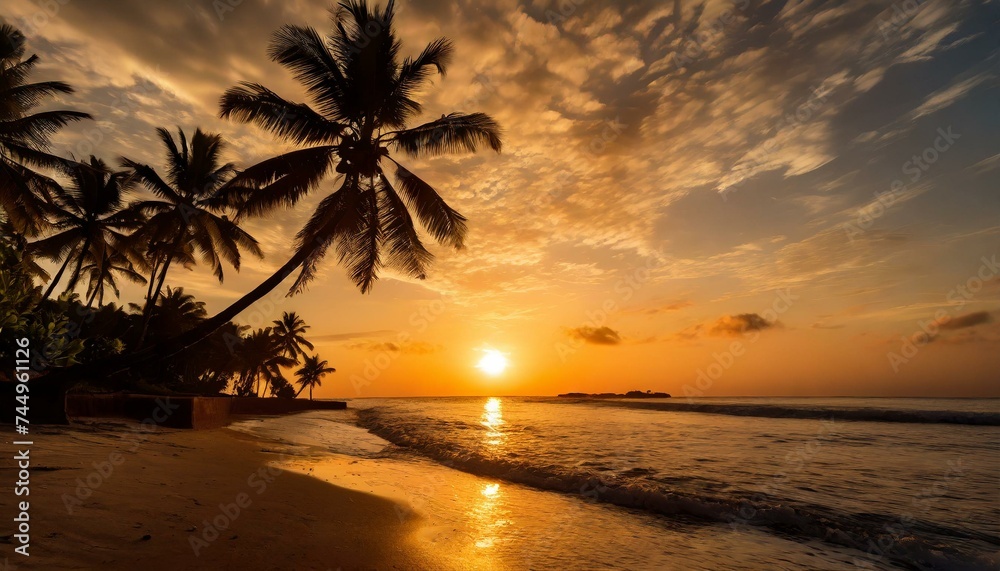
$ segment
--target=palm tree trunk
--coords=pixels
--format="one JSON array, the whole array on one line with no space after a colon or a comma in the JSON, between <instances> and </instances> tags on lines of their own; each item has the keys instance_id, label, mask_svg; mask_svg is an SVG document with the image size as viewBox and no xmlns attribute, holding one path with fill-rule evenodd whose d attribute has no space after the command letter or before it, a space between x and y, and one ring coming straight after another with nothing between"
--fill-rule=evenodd
<instances>
[{"instance_id":1,"label":"palm tree trunk","mask_svg":"<svg viewBox=\"0 0 1000 571\"><path fill-rule=\"evenodd\" d=\"M310 384L309 399L311 402L313 399L313 385Z\"/></svg>"},{"instance_id":2,"label":"palm tree trunk","mask_svg":"<svg viewBox=\"0 0 1000 571\"><path fill-rule=\"evenodd\" d=\"M162 268L155 289L153 289L151 295L147 297L147 300L143 310L142 322L140 332L135 345L136 350L141 349L146 337L156 301L160 294L172 259L168 257L166 261L162 263Z\"/></svg>"},{"instance_id":3,"label":"palm tree trunk","mask_svg":"<svg viewBox=\"0 0 1000 571\"><path fill-rule=\"evenodd\" d=\"M164 262L163 262L159 277L154 290L149 298L147 298L146 309L150 315L161 292L170 266L173 258L169 258Z\"/></svg>"},{"instance_id":4,"label":"palm tree trunk","mask_svg":"<svg viewBox=\"0 0 1000 571\"><path fill-rule=\"evenodd\" d=\"M66 269L73 256L67 255L65 260L57 273L53 278L51 282L45 291L43 295L43 299L47 299L51 295Z\"/></svg>"},{"instance_id":5,"label":"palm tree trunk","mask_svg":"<svg viewBox=\"0 0 1000 571\"><path fill-rule=\"evenodd\" d=\"M73 272L71 275L70 280L64 293L67 292L72 292L76 287L85 257L89 248L91 241L91 237L88 235L82 247Z\"/></svg>"},{"instance_id":6,"label":"palm tree trunk","mask_svg":"<svg viewBox=\"0 0 1000 571\"><path fill-rule=\"evenodd\" d=\"M94 286L94 290L91 294L88 300L87 305L88 308L92 306L93 302L97 296L99 290L103 288L103 279L105 256L103 254L97 268L98 270L97 275L98 279Z\"/></svg>"},{"instance_id":7,"label":"palm tree trunk","mask_svg":"<svg viewBox=\"0 0 1000 571\"><path fill-rule=\"evenodd\" d=\"M96 286L95 287L93 291L89 297L87 303L87 307L90 308L98 294L99 288L100 287Z\"/></svg>"},{"instance_id":8,"label":"palm tree trunk","mask_svg":"<svg viewBox=\"0 0 1000 571\"><path fill-rule=\"evenodd\" d=\"M148 284L147 293L145 299L147 300L146 304L148 305L148 300L152 297L152 293L156 279L157 274L159 267L160 262L159 258L155 258L153 263ZM145 312L145 304L143 310Z\"/></svg>"},{"instance_id":9,"label":"palm tree trunk","mask_svg":"<svg viewBox=\"0 0 1000 571\"><path fill-rule=\"evenodd\" d=\"M34 383L43 383L47 382L69 384L85 379L97 382L105 380L110 376L141 364L146 364L168 358L190 347L208 336L230 321L240 313L273 290L299 267L312 253L314 249L301 249L270 277L234 303L214 316L203 321L193 328L177 336L144 349L127 354L109 357L84 364L75 365L54 370L32 381Z\"/></svg>"}]
</instances>

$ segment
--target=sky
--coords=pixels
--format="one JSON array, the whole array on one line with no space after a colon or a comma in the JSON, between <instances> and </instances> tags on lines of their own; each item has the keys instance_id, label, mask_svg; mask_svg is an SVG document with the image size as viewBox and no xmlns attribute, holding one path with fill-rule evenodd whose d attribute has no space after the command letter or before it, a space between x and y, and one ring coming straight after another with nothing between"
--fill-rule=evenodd
<instances>
[{"instance_id":1,"label":"sky","mask_svg":"<svg viewBox=\"0 0 1000 571\"><path fill-rule=\"evenodd\" d=\"M1000 396L1000 33L1000 1L621 1L399 0L396 20L405 55L444 35L455 42L456 60L423 94L426 121L452 111L490 113L504 128L504 152L401 160L470 220L466 249L439 248L427 279L420 281L385 273L369 295L361 295L331 257L307 292L288 299L282 287L236 319L252 326L267 325L287 310L304 315L319 354L338 369L315 394L320 398L431 395L542 395L573 391L656 390L679 396L855 395L864 396ZM57 152L115 160L122 155L160 167L163 163L154 128L204 129L225 135L228 159L246 167L289 148L259 129L218 119L219 96L240 81L258 82L294 101L306 101L304 89L265 53L272 31L286 22L328 30L330 1L196 0L126 3L110 0L6 1L1 16L21 28L41 63L33 80L62 79L77 89L57 104L92 113L97 120L67 128L54 140ZM294 208L245 225L267 253L263 262L249 258L220 285L206 268L172 271L167 281L206 300L210 313L221 309L266 278L289 257L291 241L329 184ZM511 366L495 378L474 367L488 348L504 353ZM143 297L138 288L124 288L125 302Z\"/></svg>"}]
</instances>

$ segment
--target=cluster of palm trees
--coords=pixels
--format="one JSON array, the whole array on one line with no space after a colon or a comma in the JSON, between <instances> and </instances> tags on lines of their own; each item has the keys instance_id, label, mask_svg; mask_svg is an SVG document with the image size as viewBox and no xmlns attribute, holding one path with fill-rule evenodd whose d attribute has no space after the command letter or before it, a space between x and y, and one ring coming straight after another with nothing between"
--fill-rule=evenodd
<instances>
[{"instance_id":1,"label":"cluster of palm trees","mask_svg":"<svg viewBox=\"0 0 1000 571\"><path fill-rule=\"evenodd\" d=\"M223 137L197 130L189 140L181 129L176 139L166 129L156 129L165 151L164 170L122 157L117 169L95 156L79 162L50 153L50 137L71 122L92 118L78 111L35 111L47 97L73 92L62 82L27 83L27 78L38 57L25 57L25 39L13 26L0 26L0 204L4 233L30 238L26 254L55 262L59 269L50 279L39 267L39 279L48 280L45 295L74 292L84 284L87 304L103 305L108 289L118 298L120 279L147 285L140 330L127 353L50 372L38 381L62 382L109 375L179 353L212 334L297 271L288 295L302 291L317 273L320 264L331 248L362 292L369 292L384 268L423 279L432 256L423 244L413 220L414 216L437 242L461 249L466 235L466 219L446 203L433 187L397 161L392 150L415 157L488 148L501 151L500 128L493 119L482 113L453 113L414 127L407 126L423 109L415 97L435 73L444 74L454 52L450 41L441 37L413 58L400 59L400 43L393 28L394 0L382 8L351 0L332 11L334 27L326 37L310 27L285 25L274 34L268 52L272 60L291 70L313 105L290 101L260 84L245 82L224 92L220 101L220 117L255 125L300 148L242 169L222 161ZM327 191L296 237L292 257L272 276L224 310L177 335L145 347L147 327L172 268L204 262L222 282L226 263L239 271L242 255L263 256L257 241L240 227L243 221L298 204L302 198L325 187ZM260 363L247 378L254 388L282 386L276 371L303 357L300 384L311 389L330 368L322 361L292 348L286 322L251 334L246 343L278 343L282 355Z\"/></svg>"},{"instance_id":2,"label":"cluster of palm trees","mask_svg":"<svg viewBox=\"0 0 1000 571\"><path fill-rule=\"evenodd\" d=\"M237 352L237 359L240 364L239 375L234 383L235 392L240 396L260 395L269 390L272 397L296 397L308 387L310 401L313 397L313 388L322 385L322 377L336 371L317 355L307 355L306 349L313 350L314 346L304 336L309 327L295 312L285 312L280 320L275 320L272 327L258 329L244 338ZM299 389L296 393L281 371L299 364L303 366L294 372Z\"/></svg>"}]
</instances>

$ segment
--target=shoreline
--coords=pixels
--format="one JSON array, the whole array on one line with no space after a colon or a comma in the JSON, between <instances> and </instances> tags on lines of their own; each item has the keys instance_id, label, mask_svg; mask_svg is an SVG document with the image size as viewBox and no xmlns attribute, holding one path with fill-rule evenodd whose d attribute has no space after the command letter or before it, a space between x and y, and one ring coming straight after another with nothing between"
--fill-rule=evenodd
<instances>
[{"instance_id":1,"label":"shoreline","mask_svg":"<svg viewBox=\"0 0 1000 571\"><path fill-rule=\"evenodd\" d=\"M316 478L280 468L280 445L227 429L196 431L158 428L144 433L137 422L78 422L67 427L35 426L30 472L30 558L14 553L15 540L9 536L2 539L11 547L4 550L11 569L141 569L148 571L187 569L342 569L441 569L418 547L413 537L420 527L420 517L401 517L400 505L392 500L330 484ZM13 517L17 511L13 492L0 498L0 511ZM0 478L7 487L18 478L12 463L3 463ZM13 432L5 427L3 454L14 457Z\"/></svg>"}]
</instances>

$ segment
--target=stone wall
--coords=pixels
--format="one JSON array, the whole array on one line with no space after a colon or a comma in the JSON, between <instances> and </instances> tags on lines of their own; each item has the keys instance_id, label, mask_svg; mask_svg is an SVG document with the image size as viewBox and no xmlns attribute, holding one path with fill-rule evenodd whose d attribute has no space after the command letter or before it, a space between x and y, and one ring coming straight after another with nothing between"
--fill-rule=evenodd
<instances>
[{"instance_id":1,"label":"stone wall","mask_svg":"<svg viewBox=\"0 0 1000 571\"><path fill-rule=\"evenodd\" d=\"M175 428L196 429L207 429L223 427L230 423L234 415L279 415L312 410L340 410L346 408L346 401L310 401L302 399L286 399L220 396L216 397L136 395L132 394L93 395L71 394L66 397L67 416L71 418L126 418L142 422Z\"/></svg>"}]
</instances>

